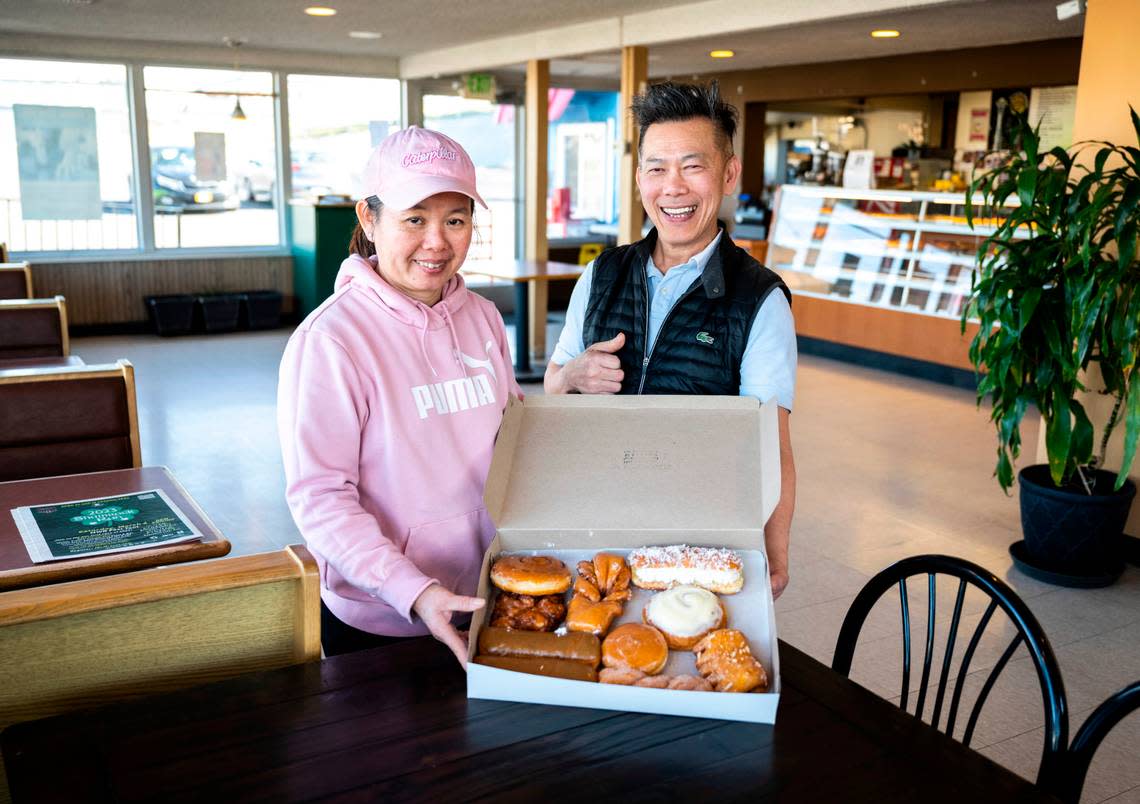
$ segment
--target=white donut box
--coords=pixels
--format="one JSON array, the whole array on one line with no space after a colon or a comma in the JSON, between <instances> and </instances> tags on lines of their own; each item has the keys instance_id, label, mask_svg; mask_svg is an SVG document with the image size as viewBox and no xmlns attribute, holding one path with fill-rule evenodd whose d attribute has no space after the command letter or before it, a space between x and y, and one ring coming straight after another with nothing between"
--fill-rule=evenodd
<instances>
[{"instance_id":1,"label":"white donut box","mask_svg":"<svg viewBox=\"0 0 1140 804\"><path fill-rule=\"evenodd\" d=\"M741 593L720 596L728 612L728 626L742 631L770 677L768 693L726 693L652 689L551 678L468 663L467 697L774 724L780 691L776 627L762 529L780 497L780 473L776 402L761 404L749 397L571 395L530 397L509 403L497 440L484 498L498 533L484 556L478 594L489 604L472 618L469 658L474 658L479 634L490 611L494 590L489 581L489 567L501 552L558 556L570 567L602 550L623 554L642 546L680 544L732 548L743 558L745 583ZM617 623L641 621L642 609L653 592L637 589ZM695 673L695 659L690 651L672 651L664 673Z\"/></svg>"}]
</instances>

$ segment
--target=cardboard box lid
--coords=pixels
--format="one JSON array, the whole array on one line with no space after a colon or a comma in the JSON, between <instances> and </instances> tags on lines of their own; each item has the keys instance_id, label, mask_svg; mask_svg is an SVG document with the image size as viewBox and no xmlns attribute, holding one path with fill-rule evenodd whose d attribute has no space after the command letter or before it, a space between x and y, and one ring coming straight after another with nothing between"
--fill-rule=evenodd
<instances>
[{"instance_id":1,"label":"cardboard box lid","mask_svg":"<svg viewBox=\"0 0 1140 804\"><path fill-rule=\"evenodd\" d=\"M759 534L781 495L776 402L763 404L749 397L567 395L530 397L507 405L485 490L486 510L504 534L554 531L578 536L577 545L604 544L606 531L680 531L724 535L717 542L732 547L747 534Z\"/></svg>"}]
</instances>

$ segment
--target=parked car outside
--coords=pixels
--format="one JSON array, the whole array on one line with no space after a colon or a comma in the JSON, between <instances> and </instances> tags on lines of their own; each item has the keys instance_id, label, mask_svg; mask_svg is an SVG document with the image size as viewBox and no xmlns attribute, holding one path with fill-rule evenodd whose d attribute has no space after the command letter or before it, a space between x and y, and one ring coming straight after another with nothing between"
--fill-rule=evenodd
<instances>
[{"instance_id":1,"label":"parked car outside","mask_svg":"<svg viewBox=\"0 0 1140 804\"><path fill-rule=\"evenodd\" d=\"M207 181L199 180L195 173L196 166L193 147L156 147L151 153L153 193L156 212L217 211L236 209L239 205L239 199L230 180Z\"/></svg>"},{"instance_id":2,"label":"parked car outside","mask_svg":"<svg viewBox=\"0 0 1140 804\"><path fill-rule=\"evenodd\" d=\"M271 203L274 197L276 174L274 163L255 159L249 159L234 170L234 182L236 186L239 200L243 202L260 202Z\"/></svg>"}]
</instances>

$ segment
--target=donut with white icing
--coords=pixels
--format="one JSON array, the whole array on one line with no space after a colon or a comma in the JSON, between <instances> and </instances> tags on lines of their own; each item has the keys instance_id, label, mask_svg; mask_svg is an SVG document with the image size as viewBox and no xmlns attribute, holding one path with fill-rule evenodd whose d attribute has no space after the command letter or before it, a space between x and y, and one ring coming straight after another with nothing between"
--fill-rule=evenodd
<instances>
[{"instance_id":1,"label":"donut with white icing","mask_svg":"<svg viewBox=\"0 0 1140 804\"><path fill-rule=\"evenodd\" d=\"M643 609L643 621L662 632L669 648L676 650L688 650L698 643L707 633L725 627L727 620L726 610L717 595L700 587L685 585L672 587L653 596Z\"/></svg>"}]
</instances>

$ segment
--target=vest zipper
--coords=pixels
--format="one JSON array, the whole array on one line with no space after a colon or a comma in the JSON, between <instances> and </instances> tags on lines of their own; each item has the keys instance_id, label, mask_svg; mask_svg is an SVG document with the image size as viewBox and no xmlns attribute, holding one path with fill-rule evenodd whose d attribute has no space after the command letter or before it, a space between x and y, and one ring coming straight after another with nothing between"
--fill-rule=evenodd
<instances>
[{"instance_id":1,"label":"vest zipper","mask_svg":"<svg viewBox=\"0 0 1140 804\"><path fill-rule=\"evenodd\" d=\"M686 293L676 300L667 314L652 344L649 343L648 331L651 314L648 286L650 280L646 277L645 291L646 299L646 333L645 338L646 350L642 362L642 372L638 389L637 395L642 395L647 375L647 371L651 356L657 342L676 309L701 286L701 277L700 274Z\"/></svg>"}]
</instances>

